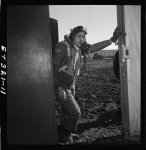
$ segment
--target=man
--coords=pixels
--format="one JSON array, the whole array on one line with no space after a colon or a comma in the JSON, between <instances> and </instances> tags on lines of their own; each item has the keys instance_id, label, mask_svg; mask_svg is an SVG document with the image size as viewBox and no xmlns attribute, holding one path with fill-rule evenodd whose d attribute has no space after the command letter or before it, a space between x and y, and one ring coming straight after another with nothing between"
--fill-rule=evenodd
<instances>
[{"instance_id":1,"label":"man","mask_svg":"<svg viewBox=\"0 0 146 150\"><path fill-rule=\"evenodd\" d=\"M82 45L86 42L86 38L87 30L82 26L78 26L74 28L70 32L69 36L65 36L65 37L64 41L62 41L56 44L55 50L54 61L53 59L54 65L55 86L56 88L57 86L57 91L59 100L62 108L61 112L60 121L60 125L61 131L60 140L65 143L68 144L73 142L73 139L78 137L77 135L73 134L76 130L77 128L78 121L81 115L80 109L77 103L74 98L75 92L75 82L77 77L80 73L81 59L82 52L81 51ZM119 29L120 28L116 28L113 34L113 37L108 40L107 40L97 43L90 45L89 52L90 53L98 51L108 46L113 42L115 43L121 33Z\"/></svg>"}]
</instances>

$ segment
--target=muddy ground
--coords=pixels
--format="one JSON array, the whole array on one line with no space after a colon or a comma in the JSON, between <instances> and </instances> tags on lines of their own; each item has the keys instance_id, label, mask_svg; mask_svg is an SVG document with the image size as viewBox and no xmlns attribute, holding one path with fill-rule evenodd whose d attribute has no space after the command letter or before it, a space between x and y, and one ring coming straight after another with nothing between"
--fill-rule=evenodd
<instances>
[{"instance_id":1,"label":"muddy ground","mask_svg":"<svg viewBox=\"0 0 146 150\"><path fill-rule=\"evenodd\" d=\"M73 144L76 145L81 145L112 144L138 144L137 142L124 139L123 137L122 126L121 103L120 81L114 75L112 67L113 63L112 59L95 60L89 59L88 58L87 65L87 75L84 75L84 71L83 66L81 70L82 75L78 77L76 84L76 93L75 98L80 107L81 111L81 116L76 133L80 135L80 136L79 140L75 140ZM56 114L57 124L59 125L60 106L59 102L56 102L56 107L57 111Z\"/></svg>"}]
</instances>

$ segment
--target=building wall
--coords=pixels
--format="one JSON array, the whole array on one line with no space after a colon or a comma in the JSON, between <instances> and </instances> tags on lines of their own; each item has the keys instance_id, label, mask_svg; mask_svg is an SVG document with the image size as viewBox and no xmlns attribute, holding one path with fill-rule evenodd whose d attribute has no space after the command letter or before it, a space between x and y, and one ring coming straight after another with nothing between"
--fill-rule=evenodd
<instances>
[{"instance_id":1,"label":"building wall","mask_svg":"<svg viewBox=\"0 0 146 150\"><path fill-rule=\"evenodd\" d=\"M98 54L106 57L107 56L114 56L115 54L118 50L100 50L102 51L94 52L94 53L90 53L90 57L93 57L95 53L98 53Z\"/></svg>"},{"instance_id":2,"label":"building wall","mask_svg":"<svg viewBox=\"0 0 146 150\"><path fill-rule=\"evenodd\" d=\"M128 86L128 91L129 107L130 127L130 134L131 136L140 135L140 122L141 118L140 114L141 110L141 97L140 93L141 87L140 83L141 77L140 71L141 73L141 66L140 62L141 56L141 7L137 5L125 5L124 7L125 27L125 32L127 33L126 40L126 47L127 45L130 52L130 60L129 58L127 62Z\"/></svg>"}]
</instances>

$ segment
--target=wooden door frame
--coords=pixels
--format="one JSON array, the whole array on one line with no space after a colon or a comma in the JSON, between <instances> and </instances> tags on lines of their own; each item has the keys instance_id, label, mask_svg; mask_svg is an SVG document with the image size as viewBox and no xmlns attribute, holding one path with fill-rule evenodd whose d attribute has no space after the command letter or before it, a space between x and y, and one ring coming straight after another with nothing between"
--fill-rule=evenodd
<instances>
[{"instance_id":1,"label":"wooden door frame","mask_svg":"<svg viewBox=\"0 0 146 150\"><path fill-rule=\"evenodd\" d=\"M120 77L121 95L122 112L122 127L123 135L125 139L129 139L130 137L130 124L129 113L129 109L128 92L128 87L127 70L127 59L126 59L122 57L123 55L123 50L122 46L126 46L126 42L124 34L123 34L119 37L118 42L119 55L119 59ZM125 32L125 28L124 15L124 5L117 5L117 24L120 29L122 29L123 32Z\"/></svg>"}]
</instances>

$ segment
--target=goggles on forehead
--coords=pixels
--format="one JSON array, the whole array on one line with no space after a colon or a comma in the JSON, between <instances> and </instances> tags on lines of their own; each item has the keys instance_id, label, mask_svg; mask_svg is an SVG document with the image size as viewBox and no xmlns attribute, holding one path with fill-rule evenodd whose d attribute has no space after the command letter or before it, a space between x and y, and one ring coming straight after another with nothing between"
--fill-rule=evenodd
<instances>
[{"instance_id":1,"label":"goggles on forehead","mask_svg":"<svg viewBox=\"0 0 146 150\"><path fill-rule=\"evenodd\" d=\"M86 32L84 33L87 34L87 29L82 26L78 26L72 29L70 29L71 33Z\"/></svg>"}]
</instances>

